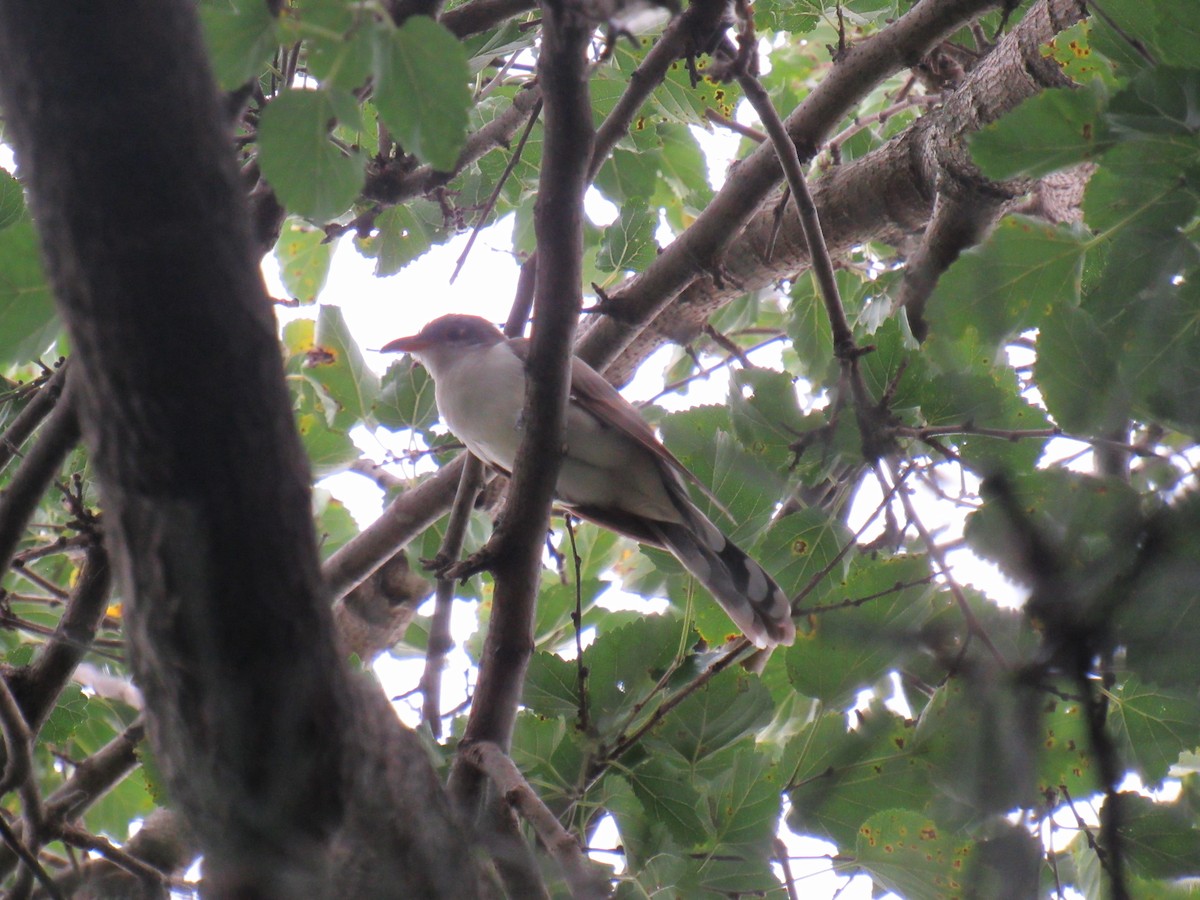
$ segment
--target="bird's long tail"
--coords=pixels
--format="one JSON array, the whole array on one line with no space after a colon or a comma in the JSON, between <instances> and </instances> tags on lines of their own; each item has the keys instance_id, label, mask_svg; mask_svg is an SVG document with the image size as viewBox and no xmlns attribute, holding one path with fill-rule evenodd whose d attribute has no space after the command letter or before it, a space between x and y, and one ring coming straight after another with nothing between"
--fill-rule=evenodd
<instances>
[{"instance_id":1,"label":"bird's long tail","mask_svg":"<svg viewBox=\"0 0 1200 900\"><path fill-rule=\"evenodd\" d=\"M755 561L729 539L695 506L682 498L676 498L676 504L684 515L685 523L655 522L653 527L662 544L708 589L734 622L758 648L767 648L778 644L791 645L796 637L788 598L772 577Z\"/></svg>"}]
</instances>

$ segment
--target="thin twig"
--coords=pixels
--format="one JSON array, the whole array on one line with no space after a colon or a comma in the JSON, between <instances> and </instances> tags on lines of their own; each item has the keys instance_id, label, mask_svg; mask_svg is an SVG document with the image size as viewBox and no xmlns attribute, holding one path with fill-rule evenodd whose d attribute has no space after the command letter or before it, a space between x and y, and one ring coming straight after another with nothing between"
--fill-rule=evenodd
<instances>
[{"instance_id":1,"label":"thin twig","mask_svg":"<svg viewBox=\"0 0 1200 900\"><path fill-rule=\"evenodd\" d=\"M4 816L0 814L0 839L17 855L20 860L41 884L53 900L66 900L54 881L20 839Z\"/></svg>"},{"instance_id":2,"label":"thin twig","mask_svg":"<svg viewBox=\"0 0 1200 900\"><path fill-rule=\"evenodd\" d=\"M435 738L441 738L442 727L440 701L441 677L447 654L454 644L450 629L455 583L454 578L438 577L435 598L435 607L430 628L425 667L420 683L420 689L423 695L422 716ZM467 526L478 490L483 468L480 460L468 452L437 560L441 564L448 564L458 559L461 554Z\"/></svg>"},{"instance_id":3,"label":"thin twig","mask_svg":"<svg viewBox=\"0 0 1200 900\"><path fill-rule=\"evenodd\" d=\"M589 671L584 662L584 653L582 639L582 588L581 559L578 552L574 528L571 516L567 514L564 518L564 526L567 532L571 546L574 569L575 593L575 607L572 614L576 647L577 687L579 702L577 720L577 728L582 733L589 731L589 707L587 695L587 680Z\"/></svg>"},{"instance_id":4,"label":"thin twig","mask_svg":"<svg viewBox=\"0 0 1200 900\"><path fill-rule=\"evenodd\" d=\"M539 98L530 112L526 126L506 166L482 210L450 277L449 282L453 284L464 265L468 256L498 199L500 193L520 159L529 137L542 109L543 101Z\"/></svg>"}]
</instances>

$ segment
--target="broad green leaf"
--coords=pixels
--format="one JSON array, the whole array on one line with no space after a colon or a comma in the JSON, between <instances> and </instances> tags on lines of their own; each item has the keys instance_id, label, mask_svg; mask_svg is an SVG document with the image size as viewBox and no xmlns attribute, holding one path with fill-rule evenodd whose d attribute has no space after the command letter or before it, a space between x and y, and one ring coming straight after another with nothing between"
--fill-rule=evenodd
<instances>
[{"instance_id":1,"label":"broad green leaf","mask_svg":"<svg viewBox=\"0 0 1200 900\"><path fill-rule=\"evenodd\" d=\"M270 5L262 0L231 0L218 4L204 6L199 10L210 57L218 83L223 90L233 90L262 73L271 54L278 48L277 23L270 11Z\"/></svg>"},{"instance_id":2,"label":"broad green leaf","mask_svg":"<svg viewBox=\"0 0 1200 900\"><path fill-rule=\"evenodd\" d=\"M647 701L651 690L669 669L681 645L682 622L673 615L646 617L602 634L584 651L589 672L588 695L592 719L599 733L604 734L615 725L623 723L634 706Z\"/></svg>"},{"instance_id":3,"label":"broad green leaf","mask_svg":"<svg viewBox=\"0 0 1200 900\"><path fill-rule=\"evenodd\" d=\"M987 177L999 180L1020 176L1036 178L1065 167L1092 160L1104 151L1110 138L1104 126L1103 114L1108 97L1105 85L1097 78L1082 88L1060 88L1041 92L1026 100L1014 110L972 136L969 141L973 158Z\"/></svg>"},{"instance_id":4,"label":"broad green leaf","mask_svg":"<svg viewBox=\"0 0 1200 900\"><path fill-rule=\"evenodd\" d=\"M928 302L926 314L930 330L924 349L942 363L955 367L990 361L1007 339L1040 323L1043 317L1057 305L1076 302L1079 295L1086 236L1079 226L1052 226L1024 216L1010 216L1001 221L986 243L967 251L943 274ZM984 358L965 358L952 342L970 335L978 336Z\"/></svg>"},{"instance_id":5,"label":"broad green leaf","mask_svg":"<svg viewBox=\"0 0 1200 900\"><path fill-rule=\"evenodd\" d=\"M424 431L428 429L437 419L433 382L425 368L415 364L410 360L400 360L389 366L382 379L380 389L372 408L372 417L382 425L392 430L407 428Z\"/></svg>"},{"instance_id":6,"label":"broad green leaf","mask_svg":"<svg viewBox=\"0 0 1200 900\"><path fill-rule=\"evenodd\" d=\"M807 591L802 601L807 607L821 602L831 593L840 589L849 568L850 552L838 559L839 553L851 542L852 534L845 525L818 508L806 507L786 516L772 526L764 539L756 548L756 558L776 579L786 594L794 598L802 591ZM828 574L821 575L828 568Z\"/></svg>"},{"instance_id":7,"label":"broad green leaf","mask_svg":"<svg viewBox=\"0 0 1200 900\"><path fill-rule=\"evenodd\" d=\"M623 774L650 818L665 826L672 836L685 846L691 846L704 841L707 831L698 811L701 805L701 795L687 780L686 769L671 765L661 758L651 758Z\"/></svg>"},{"instance_id":8,"label":"broad green leaf","mask_svg":"<svg viewBox=\"0 0 1200 900\"><path fill-rule=\"evenodd\" d=\"M968 667L966 673L942 683L921 713L916 732L917 748L929 766L934 795L931 812L946 825L978 824L1016 808L1034 807L1041 798L1034 790L1039 754L1054 741L1054 733L1040 728L1037 710L1045 698L993 664Z\"/></svg>"},{"instance_id":9,"label":"broad green leaf","mask_svg":"<svg viewBox=\"0 0 1200 900\"><path fill-rule=\"evenodd\" d=\"M1088 616L1104 614L1101 604L1110 580L1119 577L1134 560L1141 522L1138 496L1126 485L1116 480L1095 478L1061 470L1031 472L1021 477L996 479L986 505L968 517L965 532L968 543L977 553L997 563L1011 578L1043 592L1032 599L1032 615L1077 616L1082 623Z\"/></svg>"},{"instance_id":10,"label":"broad green leaf","mask_svg":"<svg viewBox=\"0 0 1200 900\"><path fill-rule=\"evenodd\" d=\"M847 730L844 713L829 713L801 731L785 752L780 771L788 772L790 760L797 760L791 780L789 826L794 831L827 838L843 849L853 847L861 825L873 814L895 808L922 810L932 802L928 766L914 750L913 725L877 705L856 714L858 719L855 730Z\"/></svg>"},{"instance_id":11,"label":"broad green leaf","mask_svg":"<svg viewBox=\"0 0 1200 900\"><path fill-rule=\"evenodd\" d=\"M369 415L380 392L380 379L367 365L360 349L350 333L339 306L323 305L319 308L314 346L306 366L306 373L325 388L338 406L338 413L333 420L340 428L347 429Z\"/></svg>"},{"instance_id":12,"label":"broad green leaf","mask_svg":"<svg viewBox=\"0 0 1200 900\"><path fill-rule=\"evenodd\" d=\"M1064 306L1055 309L1043 322L1038 335L1038 352L1035 372L1038 385L1049 412L1064 430L1081 434L1092 434L1111 429L1115 413L1120 411L1120 398L1109 396L1116 378L1116 355L1092 316L1084 309Z\"/></svg>"},{"instance_id":13,"label":"broad green leaf","mask_svg":"<svg viewBox=\"0 0 1200 900\"><path fill-rule=\"evenodd\" d=\"M1200 746L1200 709L1191 693L1175 689L1159 688L1132 675L1108 695L1110 724L1123 748L1121 758L1126 764L1134 766L1147 784L1158 785L1177 762L1182 751L1191 751Z\"/></svg>"},{"instance_id":14,"label":"broad green leaf","mask_svg":"<svg viewBox=\"0 0 1200 900\"><path fill-rule=\"evenodd\" d=\"M351 513L343 503L324 489L316 489L312 495L316 514L316 526L320 552L323 559L330 555L359 533L358 527Z\"/></svg>"},{"instance_id":15,"label":"broad green leaf","mask_svg":"<svg viewBox=\"0 0 1200 900\"><path fill-rule=\"evenodd\" d=\"M1179 504L1152 517L1140 538L1144 550L1131 583L1123 586L1122 603L1115 608L1112 623L1115 641L1126 649L1128 667L1144 681L1160 686L1190 691L1195 687L1195 648L1200 645L1200 560L1195 549L1200 541L1200 503L1193 494Z\"/></svg>"},{"instance_id":16,"label":"broad green leaf","mask_svg":"<svg viewBox=\"0 0 1200 900\"><path fill-rule=\"evenodd\" d=\"M0 365L28 362L46 352L60 329L51 293L41 265L38 241L32 223L24 220L0 231Z\"/></svg>"},{"instance_id":17,"label":"broad green leaf","mask_svg":"<svg viewBox=\"0 0 1200 900\"><path fill-rule=\"evenodd\" d=\"M739 750L730 762L724 766L722 776L714 780L710 806L715 829L715 839L718 845L745 848L758 847L764 859L770 854L772 841L778 829L780 810L780 773L761 752L747 747Z\"/></svg>"},{"instance_id":18,"label":"broad green leaf","mask_svg":"<svg viewBox=\"0 0 1200 900\"><path fill-rule=\"evenodd\" d=\"M617 147L601 169L596 180L596 187L616 205L639 199L645 202L653 193L658 171L655 160L656 154L648 151L634 152Z\"/></svg>"},{"instance_id":19,"label":"broad green leaf","mask_svg":"<svg viewBox=\"0 0 1200 900\"><path fill-rule=\"evenodd\" d=\"M857 692L876 683L903 660L921 650L920 630L925 621L948 607L949 597L934 592L928 560L922 557L899 557L860 567L820 604L826 610L808 614L809 628L786 653L788 678L797 691L821 700L832 709L851 705ZM804 607L810 610L818 605L805 602ZM843 606L848 600L858 605Z\"/></svg>"},{"instance_id":20,"label":"broad green leaf","mask_svg":"<svg viewBox=\"0 0 1200 900\"><path fill-rule=\"evenodd\" d=\"M1189 279L1177 290L1164 289L1142 297L1138 322L1120 357L1122 377L1131 394L1136 411L1157 421L1174 426L1195 438L1200 436L1200 283ZM1200 276L1198 269L1192 277Z\"/></svg>"},{"instance_id":21,"label":"broad green leaf","mask_svg":"<svg viewBox=\"0 0 1200 900\"><path fill-rule=\"evenodd\" d=\"M530 662L524 685L522 704L533 712L543 716L556 716L570 719L576 717L581 706L579 692L577 662L565 660L553 653L539 651L534 654Z\"/></svg>"},{"instance_id":22,"label":"broad green leaf","mask_svg":"<svg viewBox=\"0 0 1200 900\"><path fill-rule=\"evenodd\" d=\"M595 264L604 272L635 271L642 269L656 258L658 249L654 236L657 223L656 216L642 201L624 204L617 220L605 229L604 236Z\"/></svg>"},{"instance_id":23,"label":"broad green leaf","mask_svg":"<svg viewBox=\"0 0 1200 900\"><path fill-rule=\"evenodd\" d=\"M735 743L754 736L755 731L768 723L774 709L769 694L758 679L739 671L727 670L715 676L676 706L655 729L655 735L669 746L684 760L693 766L705 758Z\"/></svg>"},{"instance_id":24,"label":"broad green leaf","mask_svg":"<svg viewBox=\"0 0 1200 900\"><path fill-rule=\"evenodd\" d=\"M339 413L332 405L330 398L318 389L319 385L307 379L299 379L294 399L297 429L305 448L315 476L319 477L341 471L361 454L346 431L333 427L330 420Z\"/></svg>"},{"instance_id":25,"label":"broad green leaf","mask_svg":"<svg viewBox=\"0 0 1200 900\"><path fill-rule=\"evenodd\" d=\"M911 900L951 900L965 896L965 870L972 860L973 842L942 827L916 811L898 809L879 813L864 822L858 836L855 858L858 865L868 872L878 884Z\"/></svg>"},{"instance_id":26,"label":"broad green leaf","mask_svg":"<svg viewBox=\"0 0 1200 900\"><path fill-rule=\"evenodd\" d=\"M1023 398L1014 372L1009 367L996 367L968 372L947 372L928 379L920 389L921 412L928 426L962 426L963 433L938 436L939 443L953 447L967 466L985 475L997 471L1023 470L1032 466L1041 454L1046 435L1037 434L1050 426L1044 412ZM1000 434L970 434L975 428L993 430ZM1033 431L1032 437L1021 435Z\"/></svg>"},{"instance_id":27,"label":"broad green leaf","mask_svg":"<svg viewBox=\"0 0 1200 900\"><path fill-rule=\"evenodd\" d=\"M63 689L58 696L56 704L38 736L38 740L51 744L62 744L71 738L77 728L88 720L88 699L77 684L69 683Z\"/></svg>"},{"instance_id":28,"label":"broad green leaf","mask_svg":"<svg viewBox=\"0 0 1200 900\"><path fill-rule=\"evenodd\" d=\"M4 170L0 168L0 231L21 221L26 216L26 209L23 190L16 178Z\"/></svg>"},{"instance_id":29,"label":"broad green leaf","mask_svg":"<svg viewBox=\"0 0 1200 900\"><path fill-rule=\"evenodd\" d=\"M405 204L391 206L378 216L375 222L375 231L370 237L355 237L355 243L362 255L376 259L375 276L382 277L395 274L430 249L433 244L445 241L450 233L441 211L436 204L424 199L417 199Z\"/></svg>"},{"instance_id":30,"label":"broad green leaf","mask_svg":"<svg viewBox=\"0 0 1200 900\"><path fill-rule=\"evenodd\" d=\"M465 51L457 39L442 26L426 16L412 16L398 29L377 31L374 47L375 103L382 119L404 150L441 171L452 171L464 141L471 98L468 88L469 75Z\"/></svg>"},{"instance_id":31,"label":"broad green leaf","mask_svg":"<svg viewBox=\"0 0 1200 900\"><path fill-rule=\"evenodd\" d=\"M341 149L330 141L330 131L336 118L331 97L326 91L290 89L273 98L262 113L258 133L259 161L263 174L288 210L299 216L321 222L327 221L347 211L364 183L363 161L356 152Z\"/></svg>"},{"instance_id":32,"label":"broad green leaf","mask_svg":"<svg viewBox=\"0 0 1200 900\"><path fill-rule=\"evenodd\" d=\"M559 719L544 719L526 714L518 715L512 743L511 758L537 787L542 799L557 806L562 802L573 802L578 794L578 785L583 773L584 758L575 737L574 726Z\"/></svg>"},{"instance_id":33,"label":"broad green leaf","mask_svg":"<svg viewBox=\"0 0 1200 900\"><path fill-rule=\"evenodd\" d=\"M1125 859L1131 871L1139 876L1165 878L1200 877L1200 830L1196 826L1195 812L1186 801L1171 803L1157 803L1150 799L1131 792L1116 795L1120 805L1119 822Z\"/></svg>"},{"instance_id":34,"label":"broad green leaf","mask_svg":"<svg viewBox=\"0 0 1200 900\"><path fill-rule=\"evenodd\" d=\"M294 298L306 305L314 302L324 286L329 272L334 245L327 240L323 231L315 229L296 219L290 219L285 223L274 251L280 266L281 280Z\"/></svg>"},{"instance_id":35,"label":"broad green leaf","mask_svg":"<svg viewBox=\"0 0 1200 900\"><path fill-rule=\"evenodd\" d=\"M349 4L335 0L302 0L296 5L297 33L304 38L307 51L306 59L309 73L324 86L334 86L350 91L362 86L371 72L373 30L379 26L370 12L355 4Z\"/></svg>"},{"instance_id":36,"label":"broad green leaf","mask_svg":"<svg viewBox=\"0 0 1200 900\"><path fill-rule=\"evenodd\" d=\"M790 448L803 428L803 417L797 397L798 388L792 375L756 367L735 370L730 382L729 402L732 425L741 445L773 467L783 469L794 456Z\"/></svg>"}]
</instances>

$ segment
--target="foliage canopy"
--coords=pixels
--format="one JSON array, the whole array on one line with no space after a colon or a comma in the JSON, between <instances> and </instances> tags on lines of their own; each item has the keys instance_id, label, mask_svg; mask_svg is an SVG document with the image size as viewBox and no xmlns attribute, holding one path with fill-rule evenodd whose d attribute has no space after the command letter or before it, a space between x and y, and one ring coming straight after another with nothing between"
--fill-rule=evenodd
<instances>
[{"instance_id":1,"label":"foliage canopy","mask_svg":"<svg viewBox=\"0 0 1200 900\"><path fill-rule=\"evenodd\" d=\"M1192 0L1105 0L1102 16L1044 0L1007 13L962 7L948 34L898 48L915 67L869 70L870 83L796 140L825 228L856 356L838 347L826 292L776 190L676 287L691 304L669 305L611 369L629 374L669 335L690 341L663 368L664 397L718 368L731 368L727 402L673 412L645 407L668 445L731 512L730 534L794 596L800 637L750 673L730 625L671 558L584 524L554 531L556 568L545 569L510 756L542 802L584 846L611 816L621 849L593 857L620 897L782 895L795 874L779 829L827 840L832 868L908 898L988 896L1183 896L1182 879L1200 877L1198 646L1200 642L1200 241L1199 9ZM438 426L428 376L404 360L377 375L324 287L334 247L351 244L388 276L470 226L513 214L515 258L531 256L545 132L530 68L541 48L536 7L471 0L430 19L402 7L331 0L203 0L201 13L216 78L236 109L236 140L259 230L303 316L281 331L296 424L317 477L356 465L355 428L409 431L440 468L458 451ZM83 449L71 451L30 517L6 502L41 434L21 430L21 417L57 382L35 362L66 351L18 178L0 172L0 408L3 553L3 671L17 699L74 603L104 517ZM712 77L709 56L673 59L594 170L594 188L619 209L609 225L584 224L583 283L616 304L672 261L738 176L714 191L697 131L754 119L739 81ZM760 0L753 8L764 88L785 117L866 46L891 41L912 14L909 2ZM75 683L61 683L32 746L33 784L49 812L80 764L137 729L134 695L109 689L125 672L117 588ZM64 872L64 846L94 834L125 842L130 824L167 802L142 754L64 816L40 856L50 873ZM597 37L589 89L601 135L642 83L655 41ZM327 564L363 538L342 504L318 490L314 516ZM1021 609L995 603L1008 587L961 582L972 553L1023 590ZM492 617L489 575L461 584L457 596L480 601L480 631L464 644L475 661ZM441 625L417 614L391 652L423 658ZM666 603L662 614L610 610L600 601L613 586ZM413 558L434 558L448 529L446 517L406 539ZM458 710L430 750L448 770L469 710ZM392 496L436 475L393 460ZM478 550L489 532L487 508L469 522L464 549ZM542 872L551 896L568 895L568 882L549 865ZM762 139L758 124L738 127L745 158ZM195 858L192 850L161 864L169 877ZM1019 82L1041 66L1053 73L1032 87ZM957 102L986 110L963 120Z\"/></svg>"}]
</instances>

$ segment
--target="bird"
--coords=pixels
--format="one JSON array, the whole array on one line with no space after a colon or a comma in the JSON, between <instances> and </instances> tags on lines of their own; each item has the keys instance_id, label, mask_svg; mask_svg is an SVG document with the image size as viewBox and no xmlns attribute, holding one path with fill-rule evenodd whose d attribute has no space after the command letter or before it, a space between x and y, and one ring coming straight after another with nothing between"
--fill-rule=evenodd
<instances>
[{"instance_id":1,"label":"bird","mask_svg":"<svg viewBox=\"0 0 1200 900\"><path fill-rule=\"evenodd\" d=\"M642 543L669 551L713 596L749 640L761 650L794 643L795 634L789 598L770 575L721 531L690 499L685 483L704 486L662 443L646 420L609 382L577 356L572 358L569 402L564 425L562 464L554 492L559 502L571 513ZM529 344L525 338L509 338L486 318L450 313L428 323L416 334L388 342L380 352L406 352L422 364L433 378L436 404L444 424L476 457L503 474L511 474L523 431L523 412Z\"/></svg>"}]
</instances>

